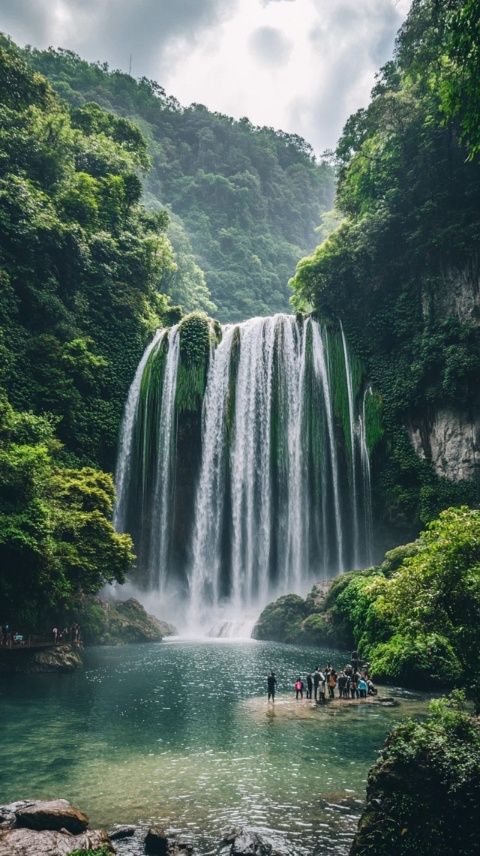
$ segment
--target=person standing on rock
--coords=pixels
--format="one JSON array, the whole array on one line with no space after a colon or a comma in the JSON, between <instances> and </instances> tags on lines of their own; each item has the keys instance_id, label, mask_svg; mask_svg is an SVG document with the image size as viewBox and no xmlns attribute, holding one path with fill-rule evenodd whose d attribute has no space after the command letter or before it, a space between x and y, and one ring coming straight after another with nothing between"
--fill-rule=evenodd
<instances>
[{"instance_id":1,"label":"person standing on rock","mask_svg":"<svg viewBox=\"0 0 480 856\"><path fill-rule=\"evenodd\" d=\"M57 644L59 632L57 627L55 625L52 630L52 634L54 643L55 646Z\"/></svg>"},{"instance_id":2,"label":"person standing on rock","mask_svg":"<svg viewBox=\"0 0 480 856\"><path fill-rule=\"evenodd\" d=\"M334 698L334 693L337 682L337 675L335 670L331 668L328 678L328 684L329 698L332 699Z\"/></svg>"},{"instance_id":3,"label":"person standing on rock","mask_svg":"<svg viewBox=\"0 0 480 856\"><path fill-rule=\"evenodd\" d=\"M270 671L267 677L267 687L268 697L267 701L270 702L270 699L274 704L275 698L275 694L277 681L274 672Z\"/></svg>"},{"instance_id":4,"label":"person standing on rock","mask_svg":"<svg viewBox=\"0 0 480 856\"><path fill-rule=\"evenodd\" d=\"M345 690L347 681L347 677L343 670L341 671L338 677L338 682L337 680L339 691L339 697L344 699L345 695Z\"/></svg>"},{"instance_id":5,"label":"person standing on rock","mask_svg":"<svg viewBox=\"0 0 480 856\"><path fill-rule=\"evenodd\" d=\"M358 689L360 698L364 698L364 700L367 696L368 685L364 677L362 676L359 681L358 684Z\"/></svg>"},{"instance_id":6,"label":"person standing on rock","mask_svg":"<svg viewBox=\"0 0 480 856\"><path fill-rule=\"evenodd\" d=\"M319 666L317 666L314 673L313 677L314 693L314 697L317 702L318 699L318 689L322 676Z\"/></svg>"},{"instance_id":7,"label":"person standing on rock","mask_svg":"<svg viewBox=\"0 0 480 856\"><path fill-rule=\"evenodd\" d=\"M295 683L296 700L301 699L303 699L303 694L304 684L300 677L298 677Z\"/></svg>"},{"instance_id":8,"label":"person standing on rock","mask_svg":"<svg viewBox=\"0 0 480 856\"><path fill-rule=\"evenodd\" d=\"M310 672L307 676L307 699L312 699L313 682L311 673Z\"/></svg>"}]
</instances>

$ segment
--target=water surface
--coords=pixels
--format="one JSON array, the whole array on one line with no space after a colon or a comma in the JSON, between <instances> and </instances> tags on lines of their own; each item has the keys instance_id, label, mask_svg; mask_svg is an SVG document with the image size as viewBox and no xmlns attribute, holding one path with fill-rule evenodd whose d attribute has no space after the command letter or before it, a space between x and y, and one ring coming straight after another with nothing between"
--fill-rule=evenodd
<instances>
[{"instance_id":1,"label":"water surface","mask_svg":"<svg viewBox=\"0 0 480 856\"><path fill-rule=\"evenodd\" d=\"M346 855L363 799L367 772L391 725L405 714L422 712L424 704L417 696L404 694L399 708L389 709L366 705L333 711L290 702L296 673L304 674L330 659L338 668L345 664L345 654L268 643L221 641L171 641L152 645L89 649L86 654L86 671L78 674L20 676L1 681L0 723L1 739L0 801L63 796L86 811L93 825L111 826L114 822L159 823L192 835L201 853L213 853L224 828L241 823L284 835L301 852L309 852L321 840L325 851ZM273 666L279 680L279 693L274 710L265 703L265 675Z\"/></svg>"}]
</instances>

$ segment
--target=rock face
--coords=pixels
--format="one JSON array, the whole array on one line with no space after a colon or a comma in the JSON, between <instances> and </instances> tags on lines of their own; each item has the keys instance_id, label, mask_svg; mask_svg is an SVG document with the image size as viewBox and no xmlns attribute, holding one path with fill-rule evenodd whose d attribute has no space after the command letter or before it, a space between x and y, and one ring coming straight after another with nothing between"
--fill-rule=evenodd
<instances>
[{"instance_id":1,"label":"rock face","mask_svg":"<svg viewBox=\"0 0 480 856\"><path fill-rule=\"evenodd\" d=\"M83 661L79 649L72 644L61 644L56 646L50 646L43 648L26 648L4 649L0 650L0 673L31 673L54 672L69 672L83 668Z\"/></svg>"},{"instance_id":2,"label":"rock face","mask_svg":"<svg viewBox=\"0 0 480 856\"><path fill-rule=\"evenodd\" d=\"M421 458L431 462L437 475L455 481L474 479L480 472L480 414L464 413L445 408L437 411L430 421L422 420L418 424L412 421L409 427L409 433L414 449Z\"/></svg>"},{"instance_id":3,"label":"rock face","mask_svg":"<svg viewBox=\"0 0 480 856\"><path fill-rule=\"evenodd\" d=\"M97 849L103 846L113 854L114 851L108 836L103 830L87 830L88 820L86 815L67 801L61 799L48 801L22 801L0 807L0 856L64 856L79 850Z\"/></svg>"},{"instance_id":4,"label":"rock face","mask_svg":"<svg viewBox=\"0 0 480 856\"><path fill-rule=\"evenodd\" d=\"M444 272L443 276L435 278L434 282L425 283L422 287L422 307L424 316L437 321L443 321L450 317L455 317L459 322L477 325L480 324L480 269L478 257L472 261L471 265L462 269L452 268Z\"/></svg>"}]
</instances>

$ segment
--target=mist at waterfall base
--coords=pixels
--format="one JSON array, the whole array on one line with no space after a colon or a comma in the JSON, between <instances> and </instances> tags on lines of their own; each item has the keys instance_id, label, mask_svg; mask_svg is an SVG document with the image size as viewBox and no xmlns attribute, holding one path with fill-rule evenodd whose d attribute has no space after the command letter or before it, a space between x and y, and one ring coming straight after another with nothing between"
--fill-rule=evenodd
<instances>
[{"instance_id":1,"label":"mist at waterfall base","mask_svg":"<svg viewBox=\"0 0 480 856\"><path fill-rule=\"evenodd\" d=\"M150 612L173 622L182 633L248 637L261 608L270 600L284 593L305 594L314 581L330 578L344 570L372 564L372 532L369 456L364 404L370 394L359 361L350 354L343 328L329 329L309 317L278 315L217 328L209 321L206 362L188 366L182 324L157 331L139 363L125 406L116 474L117 500L114 519L118 530L132 533L137 556L136 571L125 593L137 596ZM183 407L181 393L188 370L197 381L205 371L200 407Z\"/></svg>"}]
</instances>

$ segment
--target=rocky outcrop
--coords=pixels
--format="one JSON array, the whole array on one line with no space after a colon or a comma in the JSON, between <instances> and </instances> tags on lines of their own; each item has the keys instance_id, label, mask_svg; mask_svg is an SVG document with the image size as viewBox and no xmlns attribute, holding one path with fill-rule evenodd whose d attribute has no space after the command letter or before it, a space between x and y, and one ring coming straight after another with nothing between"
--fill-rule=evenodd
<instances>
[{"instance_id":1,"label":"rocky outcrop","mask_svg":"<svg viewBox=\"0 0 480 856\"><path fill-rule=\"evenodd\" d=\"M22 801L0 807L0 856L65 856L80 850L95 850L103 846L107 851L115 853L107 833L102 830L88 830L88 817L67 801L60 799L48 801Z\"/></svg>"},{"instance_id":2,"label":"rocky outcrop","mask_svg":"<svg viewBox=\"0 0 480 856\"><path fill-rule=\"evenodd\" d=\"M409 432L412 444L418 456L431 462L437 475L454 481L471 480L480 475L480 413L468 413L445 408L437 411L429 420L412 421L409 426Z\"/></svg>"},{"instance_id":3,"label":"rocky outcrop","mask_svg":"<svg viewBox=\"0 0 480 856\"><path fill-rule=\"evenodd\" d=\"M350 629L331 609L334 602L334 594L339 587L343 587L348 582L349 576L344 574L341 578L316 583L305 599L293 594L280 597L264 609L253 629L252 638L264 641L275 641L286 643L340 647L350 647L353 642Z\"/></svg>"},{"instance_id":4,"label":"rocky outcrop","mask_svg":"<svg viewBox=\"0 0 480 856\"><path fill-rule=\"evenodd\" d=\"M80 650L74 645L66 643L55 646L35 647L22 647L11 649L0 649L0 673L28 673L71 672L83 668L83 662Z\"/></svg>"},{"instance_id":5,"label":"rocky outcrop","mask_svg":"<svg viewBox=\"0 0 480 856\"><path fill-rule=\"evenodd\" d=\"M125 601L108 601L98 598L89 600L85 605L83 619L79 616L79 622L85 631L86 641L90 644L103 644L112 645L136 643L160 642L165 636L176 635L176 627L149 614L137 599L131 598Z\"/></svg>"},{"instance_id":6,"label":"rocky outcrop","mask_svg":"<svg viewBox=\"0 0 480 856\"><path fill-rule=\"evenodd\" d=\"M461 709L455 699L436 702L437 707L424 722L408 720L395 728L388 736L380 756L368 774L367 799L350 852L350 856L443 856L471 856L480 852L478 841L478 807L480 803L480 723Z\"/></svg>"}]
</instances>

